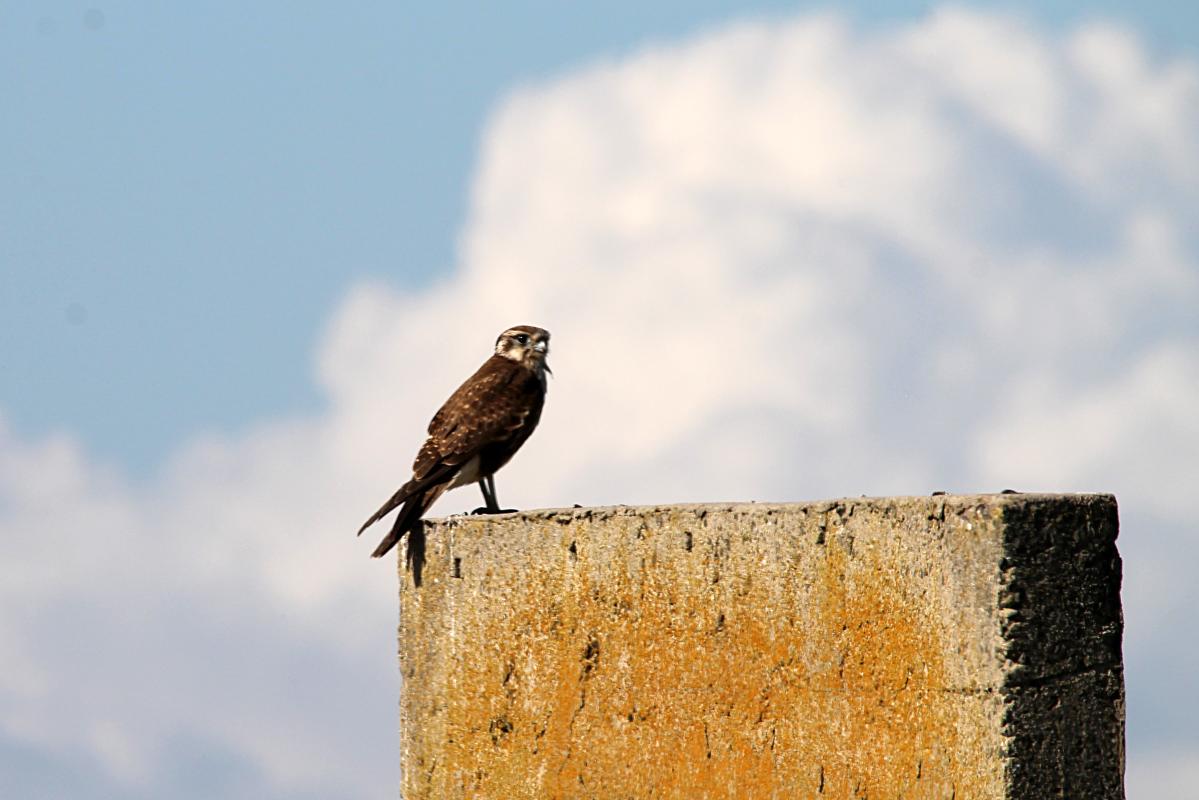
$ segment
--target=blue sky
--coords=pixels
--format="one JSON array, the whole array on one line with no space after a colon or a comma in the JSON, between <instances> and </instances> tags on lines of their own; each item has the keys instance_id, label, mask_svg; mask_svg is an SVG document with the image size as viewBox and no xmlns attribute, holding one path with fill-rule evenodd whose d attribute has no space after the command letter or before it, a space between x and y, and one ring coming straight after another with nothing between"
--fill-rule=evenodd
<instances>
[{"instance_id":1,"label":"blue sky","mask_svg":"<svg viewBox=\"0 0 1199 800\"><path fill-rule=\"evenodd\" d=\"M1189 684L1199 665L1193 488L1199 477L1199 59L1199 13L1186 4L1049 3L653 4L505 4L502 12L442 3L415 13L396 5L44 3L0 5L0 632L0 775L20 797L370 797L396 782L394 578L351 533L403 477L429 415L510 323L531 322L554 330L554 380L542 428L498 480L502 501L519 507L702 500L775 500L1007 488L1116 492L1121 502L1129 705L1129 797L1178 796L1199 782L1199 702ZM441 500L440 513L474 507L465 491Z\"/></svg>"},{"instance_id":2,"label":"blue sky","mask_svg":"<svg viewBox=\"0 0 1199 800\"><path fill-rule=\"evenodd\" d=\"M99 456L143 475L183 437L204 430L236 430L277 413L318 407L308 359L331 310L355 280L378 279L409 287L424 286L453 270L482 126L491 110L512 87L598 60L617 58L650 43L709 29L738 17L775 18L820 4L722 2L565 4L553 3L458 4L167 3L14 2L0 8L0 71L6 78L0 164L0 407L12 428L34 435L68 429ZM974 5L1022 10L1057 30L1097 16L1127 21L1162 55L1194 54L1199 46L1199 11L1186 3L978 3ZM925 14L934 2L839 3L863 27L884 26Z\"/></svg>"}]
</instances>

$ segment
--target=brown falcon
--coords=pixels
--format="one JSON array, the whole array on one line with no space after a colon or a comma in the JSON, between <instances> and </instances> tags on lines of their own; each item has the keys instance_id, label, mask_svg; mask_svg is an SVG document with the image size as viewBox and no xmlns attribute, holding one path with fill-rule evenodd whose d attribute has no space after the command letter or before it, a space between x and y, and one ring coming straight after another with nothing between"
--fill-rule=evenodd
<instances>
[{"instance_id":1,"label":"brown falcon","mask_svg":"<svg viewBox=\"0 0 1199 800\"><path fill-rule=\"evenodd\" d=\"M421 518L445 491L478 482L486 505L475 513L499 513L493 474L507 463L533 432L539 421L545 399L549 333L541 328L523 325L508 329L498 336L493 355L445 401L428 426L428 437L414 461L412 477L360 528L359 534L398 506L402 506L389 532L372 554L372 558L384 556L403 536L418 525Z\"/></svg>"}]
</instances>

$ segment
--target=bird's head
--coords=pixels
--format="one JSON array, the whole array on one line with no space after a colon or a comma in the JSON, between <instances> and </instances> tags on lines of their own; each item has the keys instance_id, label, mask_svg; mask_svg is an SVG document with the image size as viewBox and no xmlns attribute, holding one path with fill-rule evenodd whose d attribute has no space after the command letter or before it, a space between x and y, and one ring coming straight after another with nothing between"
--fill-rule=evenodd
<instances>
[{"instance_id":1,"label":"bird's head","mask_svg":"<svg viewBox=\"0 0 1199 800\"><path fill-rule=\"evenodd\" d=\"M496 354L521 364L539 374L551 372L546 361L549 350L550 333L544 329L520 324L505 331L497 339L495 349Z\"/></svg>"}]
</instances>

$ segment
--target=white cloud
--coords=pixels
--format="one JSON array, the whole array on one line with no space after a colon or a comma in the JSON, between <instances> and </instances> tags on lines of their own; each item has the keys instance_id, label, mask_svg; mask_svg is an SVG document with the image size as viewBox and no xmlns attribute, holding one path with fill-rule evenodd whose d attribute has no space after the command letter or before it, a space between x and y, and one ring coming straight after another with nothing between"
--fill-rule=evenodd
<instances>
[{"instance_id":1,"label":"white cloud","mask_svg":"<svg viewBox=\"0 0 1199 800\"><path fill-rule=\"evenodd\" d=\"M1073 385L1049 373L1036 372L1019 378L1005 397L1004 407L991 427L981 431L979 448L986 472L996 482L1015 482L1047 489L1120 489L1122 496L1135 505L1182 522L1195 510L1194 488L1199 485L1199 416L1195 411L1199 393L1199 350L1175 345L1163 345L1142 354L1129 368L1113 375L1101 385Z\"/></svg>"},{"instance_id":2,"label":"white cloud","mask_svg":"<svg viewBox=\"0 0 1199 800\"><path fill-rule=\"evenodd\" d=\"M551 328L555 375L542 430L498 479L502 502L519 506L710 499L794 499L827 495L1004 488L1117 490L1127 519L1152 520L1178 548L1189 542L1199 438L1192 409L1199 408L1199 225L1196 221L1199 84L1193 62L1155 63L1130 33L1104 25L1053 38L1015 18L951 10L895 32L862 34L833 15L735 27L516 91L497 112L486 137L456 274L421 293L374 285L355 287L330 322L315 362L327 412L184 444L159 477L137 486L82 454L67 436L31 443L0 432L0 735L66 759L90 758L121 786L151 794L174 781L171 741L200 742L247 782L246 797L318 786L340 796L369 796L394 779L393 577L349 534L404 476L430 413L487 352L494 334L517 321ZM1125 530L1131 641L1153 653L1170 647L1148 617L1196 599L1183 569L1167 575L1168 591L1138 566L1139 532ZM1165 666L1146 663L1128 678L1183 693ZM479 501L470 488L445 498L439 512L469 509Z\"/></svg>"},{"instance_id":3,"label":"white cloud","mask_svg":"<svg viewBox=\"0 0 1199 800\"><path fill-rule=\"evenodd\" d=\"M1155 798L1184 798L1193 794L1195 785L1199 785L1199 754L1194 750L1147 754L1143 759L1131 761L1128 768L1126 783L1130 790L1127 796L1132 800L1151 800Z\"/></svg>"}]
</instances>

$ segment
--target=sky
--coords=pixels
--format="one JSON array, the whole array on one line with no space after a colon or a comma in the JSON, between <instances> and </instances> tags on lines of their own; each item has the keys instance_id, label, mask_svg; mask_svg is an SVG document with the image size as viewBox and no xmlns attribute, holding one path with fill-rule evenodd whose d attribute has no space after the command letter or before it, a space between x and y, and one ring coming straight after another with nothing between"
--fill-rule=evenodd
<instances>
[{"instance_id":1,"label":"sky","mask_svg":"<svg viewBox=\"0 0 1199 800\"><path fill-rule=\"evenodd\" d=\"M528 321L554 332L554 378L542 428L496 482L504 506L747 500L987 490L1115 491L1121 504L1125 586L1129 798L1180 797L1199 781L1199 701L1187 677L1198 672L1195 495L1199 468L1199 16L1183 4L687 3L505 6L503 13L450 3L416 12L397 5L20 3L0 5L0 489L0 782L0 795L34 798L378 798L397 784L395 578L351 532L403 479L428 417L509 324ZM472 508L478 499L466 490L444 498L439 513Z\"/></svg>"}]
</instances>

